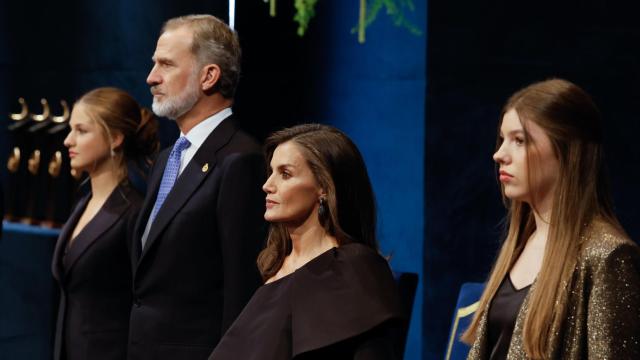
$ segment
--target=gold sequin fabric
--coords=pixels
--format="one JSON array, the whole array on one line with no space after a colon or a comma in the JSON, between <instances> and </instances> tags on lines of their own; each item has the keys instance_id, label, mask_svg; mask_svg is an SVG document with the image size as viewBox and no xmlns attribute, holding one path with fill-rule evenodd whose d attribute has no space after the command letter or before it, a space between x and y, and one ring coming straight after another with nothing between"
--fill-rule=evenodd
<instances>
[{"instance_id":1,"label":"gold sequin fabric","mask_svg":"<svg viewBox=\"0 0 640 360\"><path fill-rule=\"evenodd\" d=\"M548 359L569 359L567 360L608 359L615 360L640 359L640 248L626 237L618 234L610 225L598 222L590 225L582 239L583 245L569 288L567 313L563 323L548 334L551 346L548 350ZM528 310L529 296L527 296L518 314L508 353L507 359L527 359L522 334L524 320ZM488 359L491 351L488 343L487 306L480 321L476 338L468 356L467 360ZM536 284L528 291L531 295Z\"/></svg>"}]
</instances>

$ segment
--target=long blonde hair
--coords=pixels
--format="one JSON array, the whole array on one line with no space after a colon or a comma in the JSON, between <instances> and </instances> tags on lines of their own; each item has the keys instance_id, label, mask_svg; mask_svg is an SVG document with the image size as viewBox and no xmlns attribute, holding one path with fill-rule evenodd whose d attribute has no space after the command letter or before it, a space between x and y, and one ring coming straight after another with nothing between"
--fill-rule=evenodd
<instances>
[{"instance_id":1,"label":"long blonde hair","mask_svg":"<svg viewBox=\"0 0 640 360\"><path fill-rule=\"evenodd\" d=\"M526 143L530 144L530 137L527 131L527 122L533 122L542 128L550 139L560 170L554 194L548 237L544 254L542 267L531 290L527 314L523 326L523 337L525 350L529 358L542 359L548 355L550 331L561 327L565 316L567 305L567 289L582 245L580 239L587 225L595 219L600 219L622 231L612 209L603 160L602 137L600 114L590 96L583 89L568 81L557 78L529 85L512 95L503 108L501 119L509 110L515 110L524 128ZM534 212L536 205L506 198L502 187L503 200L508 210L506 237L489 277L477 311L469 327L462 336L463 341L471 343L475 340L479 323L503 280L519 257L528 239L535 230ZM529 160L526 165L535 172ZM527 158L531 152L527 145ZM496 147L500 146L500 137Z\"/></svg>"}]
</instances>

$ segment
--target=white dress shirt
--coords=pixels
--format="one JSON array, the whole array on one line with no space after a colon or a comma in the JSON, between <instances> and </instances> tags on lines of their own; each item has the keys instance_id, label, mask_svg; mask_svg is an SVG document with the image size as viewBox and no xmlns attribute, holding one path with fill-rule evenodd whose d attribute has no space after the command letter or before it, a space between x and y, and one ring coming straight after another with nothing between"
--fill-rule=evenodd
<instances>
[{"instance_id":1,"label":"white dress shirt","mask_svg":"<svg viewBox=\"0 0 640 360\"><path fill-rule=\"evenodd\" d=\"M191 145L182 152L179 174L181 174L205 140L217 127L221 122L232 114L232 108L225 108L201 122L194 127L186 134L181 132L180 136L185 136Z\"/></svg>"}]
</instances>

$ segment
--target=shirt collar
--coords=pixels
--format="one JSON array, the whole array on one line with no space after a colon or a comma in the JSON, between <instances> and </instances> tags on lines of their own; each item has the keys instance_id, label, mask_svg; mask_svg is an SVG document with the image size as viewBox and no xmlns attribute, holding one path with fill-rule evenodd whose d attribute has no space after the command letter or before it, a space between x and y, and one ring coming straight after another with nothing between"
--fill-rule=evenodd
<instances>
[{"instance_id":1,"label":"shirt collar","mask_svg":"<svg viewBox=\"0 0 640 360\"><path fill-rule=\"evenodd\" d=\"M209 135L221 122L232 114L232 109L228 107L207 118L199 123L189 131L186 135L181 132L180 136L185 136L191 144L190 148L199 148Z\"/></svg>"}]
</instances>

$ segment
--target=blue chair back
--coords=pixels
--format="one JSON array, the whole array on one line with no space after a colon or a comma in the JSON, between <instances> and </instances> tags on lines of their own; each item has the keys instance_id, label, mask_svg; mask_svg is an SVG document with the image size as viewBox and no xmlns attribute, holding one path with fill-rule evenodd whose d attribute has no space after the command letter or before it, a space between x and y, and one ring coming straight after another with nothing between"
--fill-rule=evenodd
<instances>
[{"instance_id":1,"label":"blue chair back","mask_svg":"<svg viewBox=\"0 0 640 360\"><path fill-rule=\"evenodd\" d=\"M484 283L464 283L461 287L453 317L452 322L445 360L463 360L467 357L470 347L464 343L460 341L460 337L470 324L473 315L478 307L478 301L482 294L484 287Z\"/></svg>"}]
</instances>

